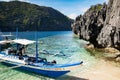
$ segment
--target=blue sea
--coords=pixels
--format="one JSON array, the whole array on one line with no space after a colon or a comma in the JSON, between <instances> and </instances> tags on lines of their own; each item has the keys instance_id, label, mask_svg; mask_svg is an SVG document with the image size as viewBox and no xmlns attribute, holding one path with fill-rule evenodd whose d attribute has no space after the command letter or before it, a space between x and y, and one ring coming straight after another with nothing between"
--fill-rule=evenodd
<instances>
[{"instance_id":1,"label":"blue sea","mask_svg":"<svg viewBox=\"0 0 120 80\"><path fill-rule=\"evenodd\" d=\"M71 63L75 62L82 61L84 62L82 66L77 68L73 70L71 70L71 72L67 74L55 79L53 78L51 78L30 72L26 71L27 70L22 70L18 68L16 69L9 69L9 66L7 66L3 64L0 62L0 80L80 80L80 79L74 76L71 75L76 74L78 73L76 72L81 72L85 71L90 67L96 63L96 59L87 52L84 47L88 42L81 40L75 35L70 31L55 31L51 32L38 32L38 40L39 40L38 44L39 52L46 50L53 54L59 53L61 52L65 54L67 56L57 56L49 55L39 54L40 57L47 58L48 61L56 60L57 62L58 63L63 64L67 63ZM35 40L35 32L19 32L19 38L26 38L31 40ZM26 51L27 52L32 56L35 56L35 44L30 44L32 45L29 45ZM14 35L17 33L13 32L11 33ZM8 68L6 71L5 68ZM7 34L9 33L5 33L3 34Z\"/></svg>"}]
</instances>

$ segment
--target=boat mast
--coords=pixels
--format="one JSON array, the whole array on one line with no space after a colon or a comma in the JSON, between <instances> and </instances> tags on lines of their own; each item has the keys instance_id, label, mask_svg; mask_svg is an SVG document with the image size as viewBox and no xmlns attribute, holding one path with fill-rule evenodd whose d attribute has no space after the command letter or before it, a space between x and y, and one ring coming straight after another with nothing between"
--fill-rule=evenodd
<instances>
[{"instance_id":1,"label":"boat mast","mask_svg":"<svg viewBox=\"0 0 120 80\"><path fill-rule=\"evenodd\" d=\"M18 39L18 26L16 29L16 39ZM16 43L17 51L19 48L18 43L17 45Z\"/></svg>"},{"instance_id":2,"label":"boat mast","mask_svg":"<svg viewBox=\"0 0 120 80\"><path fill-rule=\"evenodd\" d=\"M36 64L38 61L38 37L37 39L38 35L36 30L35 36L36 40Z\"/></svg>"},{"instance_id":3,"label":"boat mast","mask_svg":"<svg viewBox=\"0 0 120 80\"><path fill-rule=\"evenodd\" d=\"M35 33L36 41L36 64L38 61L38 26L39 26L40 26L41 19L38 21L38 25L37 27L36 25L36 30L36 35Z\"/></svg>"},{"instance_id":4,"label":"boat mast","mask_svg":"<svg viewBox=\"0 0 120 80\"><path fill-rule=\"evenodd\" d=\"M2 49L2 48L0 43L0 53ZM0 37L0 42L1 40L1 35Z\"/></svg>"},{"instance_id":5,"label":"boat mast","mask_svg":"<svg viewBox=\"0 0 120 80\"><path fill-rule=\"evenodd\" d=\"M18 39L18 26L16 29L16 39Z\"/></svg>"},{"instance_id":6,"label":"boat mast","mask_svg":"<svg viewBox=\"0 0 120 80\"><path fill-rule=\"evenodd\" d=\"M1 37L2 33L0 29L0 42L2 39L2 35ZM0 53L1 51L2 47L1 49L1 43L0 46Z\"/></svg>"}]
</instances>

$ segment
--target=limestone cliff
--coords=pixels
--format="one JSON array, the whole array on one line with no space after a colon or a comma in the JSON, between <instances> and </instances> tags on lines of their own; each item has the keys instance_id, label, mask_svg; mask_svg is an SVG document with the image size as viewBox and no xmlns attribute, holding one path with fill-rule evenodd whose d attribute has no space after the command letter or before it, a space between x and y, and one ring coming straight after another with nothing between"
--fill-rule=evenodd
<instances>
[{"instance_id":1,"label":"limestone cliff","mask_svg":"<svg viewBox=\"0 0 120 80\"><path fill-rule=\"evenodd\" d=\"M75 21L72 25L72 28L75 34L79 34L81 40L82 39L89 41L93 44L97 46L97 36L98 36L100 32L103 27L104 22L106 18L106 14L107 6L105 3L103 5L99 4L94 6L91 6L91 7L83 16L81 15L77 17Z\"/></svg>"},{"instance_id":2,"label":"limestone cliff","mask_svg":"<svg viewBox=\"0 0 120 80\"><path fill-rule=\"evenodd\" d=\"M90 41L90 43L94 44L95 47L107 47L109 46L119 48L120 46L120 23L119 25L120 21L120 0L109 0L109 3L107 4L104 3L103 5L97 4L99 5L91 6L92 7L88 10L87 10L83 16L82 15L78 16L72 25L72 29L74 33L79 35L80 39L84 39L85 40Z\"/></svg>"},{"instance_id":3,"label":"limestone cliff","mask_svg":"<svg viewBox=\"0 0 120 80\"><path fill-rule=\"evenodd\" d=\"M104 23L104 26L101 31L99 35L98 36L97 40L99 45L102 45L104 47L110 46L118 48L120 47L120 0L110 0L108 4L106 16L106 19Z\"/></svg>"}]
</instances>

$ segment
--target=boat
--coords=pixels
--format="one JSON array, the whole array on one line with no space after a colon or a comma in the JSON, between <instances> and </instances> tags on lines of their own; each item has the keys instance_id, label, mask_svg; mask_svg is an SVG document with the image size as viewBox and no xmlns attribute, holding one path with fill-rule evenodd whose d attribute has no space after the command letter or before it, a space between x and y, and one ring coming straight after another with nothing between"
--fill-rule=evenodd
<instances>
[{"instance_id":1,"label":"boat","mask_svg":"<svg viewBox=\"0 0 120 80\"><path fill-rule=\"evenodd\" d=\"M38 54L38 42L36 37L36 41L25 39L21 39L15 38L17 39L12 40L9 42L6 43L14 43L19 44L25 47L25 46L29 46L28 45L36 43L36 52L35 50L36 55L34 56L29 56L25 54L26 55L17 54L23 52L21 51L14 51L17 53L13 53L12 50L14 49L10 48L12 49L9 48L4 51L0 51L0 59L4 61L1 61L12 66L15 66L16 69L16 66L22 69L23 69L36 73L50 77L57 78L55 77L59 77L71 71L66 69L65 71L65 68L74 67L72 66L77 66L83 63L83 61L78 62L74 63L61 64L57 64L55 60L52 62L48 62L47 59L39 57ZM0 41L0 44L3 44L3 41ZM19 50L18 47L18 45L16 49ZM12 53L9 52L11 51Z\"/></svg>"}]
</instances>

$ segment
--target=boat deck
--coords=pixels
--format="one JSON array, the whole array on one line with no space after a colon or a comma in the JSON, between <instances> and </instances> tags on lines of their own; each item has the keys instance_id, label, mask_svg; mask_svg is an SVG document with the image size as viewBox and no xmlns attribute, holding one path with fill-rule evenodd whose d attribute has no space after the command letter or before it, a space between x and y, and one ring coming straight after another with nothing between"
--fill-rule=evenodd
<instances>
[{"instance_id":1,"label":"boat deck","mask_svg":"<svg viewBox=\"0 0 120 80\"><path fill-rule=\"evenodd\" d=\"M23 60L19 60L19 57L18 56L10 55L5 54L5 52L0 52L0 59L8 61L17 62L15 63L25 64L25 61Z\"/></svg>"}]
</instances>

